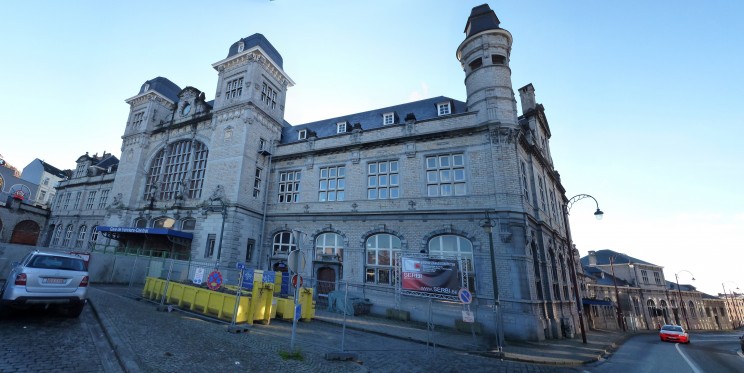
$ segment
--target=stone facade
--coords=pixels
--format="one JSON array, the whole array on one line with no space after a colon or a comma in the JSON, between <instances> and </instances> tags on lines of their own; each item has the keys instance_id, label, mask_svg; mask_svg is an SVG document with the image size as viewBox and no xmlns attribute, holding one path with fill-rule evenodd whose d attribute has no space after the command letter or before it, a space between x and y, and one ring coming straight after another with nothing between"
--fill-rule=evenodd
<instances>
[{"instance_id":1,"label":"stone facade","mask_svg":"<svg viewBox=\"0 0 744 373\"><path fill-rule=\"evenodd\" d=\"M486 332L493 333L500 317L506 339L533 340L572 337L578 329L576 307L568 266L576 252L567 246L564 217L566 194L550 155L549 141L551 134L543 106L536 103L532 84L520 89L523 113L519 116L511 80L510 58L512 37L487 5L475 8L467 21L466 38L456 50L464 71L467 102L439 97L291 127L284 119L286 92L294 83L283 69L282 57L260 33L232 44L227 57L211 65L218 73L215 100L205 102L204 93L192 87L181 88L161 76L147 81L136 95L126 100L131 110L123 136L122 157L109 195L117 201L106 210L106 227L161 228L191 233L191 242L176 247L193 258L232 268L239 262L258 269L285 269L289 250L302 249L309 263L301 273L317 285L320 296L347 283L361 290L373 304L372 311L384 314L387 309L404 309L413 319L453 326L464 308L456 300L436 298L434 312L427 312L428 297L401 295L399 256L458 257L471 265L462 277L475 295L470 308ZM117 236L122 245L158 246L137 240L137 233Z\"/></svg>"}]
</instances>

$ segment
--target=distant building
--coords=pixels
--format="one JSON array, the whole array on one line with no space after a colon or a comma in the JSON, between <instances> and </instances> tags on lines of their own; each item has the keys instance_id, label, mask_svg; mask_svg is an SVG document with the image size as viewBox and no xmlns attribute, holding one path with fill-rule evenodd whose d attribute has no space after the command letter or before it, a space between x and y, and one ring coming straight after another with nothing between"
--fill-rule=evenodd
<instances>
[{"instance_id":1,"label":"distant building","mask_svg":"<svg viewBox=\"0 0 744 373\"><path fill-rule=\"evenodd\" d=\"M111 190L119 161L115 156L105 152L100 156L96 154L91 156L87 153L77 159L75 170L69 171L69 177L59 182L56 188L57 194L52 206L52 213L49 219L45 237L45 245L53 248L77 251L92 251L99 237L96 227L103 224L106 217L108 207L114 202L110 196Z\"/></svg>"},{"instance_id":2,"label":"distant building","mask_svg":"<svg viewBox=\"0 0 744 373\"><path fill-rule=\"evenodd\" d=\"M588 323L591 328L604 329L622 329L624 324L626 330L655 329L664 324L677 324L695 330L730 330L733 326L727 315L723 301L713 296L700 292L693 286L686 284L680 284L678 289L676 281L667 281L664 275L663 267L611 250L592 251L580 260L584 271L584 281L586 288L583 304Z\"/></svg>"},{"instance_id":3,"label":"distant building","mask_svg":"<svg viewBox=\"0 0 744 373\"><path fill-rule=\"evenodd\" d=\"M37 184L20 178L18 170L2 159L0 166L0 242L5 242L29 245L37 245L42 228L50 211L34 206L34 199L39 187Z\"/></svg>"},{"instance_id":4,"label":"distant building","mask_svg":"<svg viewBox=\"0 0 744 373\"><path fill-rule=\"evenodd\" d=\"M22 171L21 178L38 185L37 191L31 198L32 203L40 207L49 208L56 192L55 187L59 181L63 180L69 176L66 173L59 169L37 158L27 165Z\"/></svg>"}]
</instances>

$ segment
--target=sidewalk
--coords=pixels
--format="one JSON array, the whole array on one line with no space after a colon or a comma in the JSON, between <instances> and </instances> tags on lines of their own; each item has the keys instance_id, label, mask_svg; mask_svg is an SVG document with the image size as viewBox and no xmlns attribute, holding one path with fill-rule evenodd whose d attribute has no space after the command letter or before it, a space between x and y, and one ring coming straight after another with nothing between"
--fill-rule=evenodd
<instances>
[{"instance_id":1,"label":"sidewalk","mask_svg":"<svg viewBox=\"0 0 744 373\"><path fill-rule=\"evenodd\" d=\"M630 332L593 330L586 332L587 343L583 345L580 333L573 339L548 340L540 342L518 341L506 341L503 351L503 359L523 362L554 365L573 366L595 362L609 354L627 339L635 334ZM359 316L347 316L345 322L348 329L363 331L409 340L444 348L498 358L499 354L486 348L482 337L460 332L446 327L435 326L433 330L428 330L425 323L397 321L375 316L361 315ZM316 309L316 320L339 325L343 325L344 321L343 315Z\"/></svg>"},{"instance_id":2,"label":"sidewalk","mask_svg":"<svg viewBox=\"0 0 744 373\"><path fill-rule=\"evenodd\" d=\"M594 362L605 356L634 333L627 333L611 331L587 331L587 344L583 344L580 335L573 339L552 340L540 342L526 342L506 341L502 356L485 348L486 344L483 337L457 331L446 327L436 326L430 331L424 323L398 321L370 315L348 316L317 309L314 321L341 327L345 324L348 334L350 330L360 331L403 340L412 341L431 346L483 356L509 361L569 367ZM166 336L159 333L152 333L157 327L151 325L149 331L139 331L140 335L119 335L123 333L132 334L131 328L123 329L119 326L132 323L132 317L139 319L146 317L159 319L151 321L159 323L169 322L162 313L153 313L151 305L144 304L133 299L137 294L137 289L130 289L124 286L97 284L89 295L90 304L101 322L119 357L127 372L141 371L137 365L143 358L141 349L133 350L133 338L140 338L148 334L147 339L152 339L154 335L159 335L173 344L175 335ZM209 328L219 329L220 333L225 329L213 323ZM171 325L169 331L177 330L175 325ZM145 306L146 311L135 311ZM142 344L143 340L138 339L136 345ZM318 368L323 363L317 362ZM271 350L267 344L266 350Z\"/></svg>"}]
</instances>

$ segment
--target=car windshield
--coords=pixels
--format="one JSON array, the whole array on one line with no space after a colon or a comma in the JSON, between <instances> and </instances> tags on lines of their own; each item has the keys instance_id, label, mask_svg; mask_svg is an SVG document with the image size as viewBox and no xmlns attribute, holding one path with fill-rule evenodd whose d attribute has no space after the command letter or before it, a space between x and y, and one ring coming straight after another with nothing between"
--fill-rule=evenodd
<instances>
[{"instance_id":1,"label":"car windshield","mask_svg":"<svg viewBox=\"0 0 744 373\"><path fill-rule=\"evenodd\" d=\"M667 331L683 332L683 331L682 327L678 326L674 326L666 325L662 327L662 330Z\"/></svg>"},{"instance_id":2,"label":"car windshield","mask_svg":"<svg viewBox=\"0 0 744 373\"><path fill-rule=\"evenodd\" d=\"M28 267L35 268L68 270L79 271L85 271L85 262L81 259L72 258L56 256L37 255L29 262Z\"/></svg>"}]
</instances>

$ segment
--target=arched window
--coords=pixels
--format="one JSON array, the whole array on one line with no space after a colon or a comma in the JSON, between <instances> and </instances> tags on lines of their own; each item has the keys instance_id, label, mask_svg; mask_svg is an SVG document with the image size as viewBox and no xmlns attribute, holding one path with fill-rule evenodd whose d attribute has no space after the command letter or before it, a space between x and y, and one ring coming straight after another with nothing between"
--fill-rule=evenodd
<instances>
[{"instance_id":1,"label":"arched window","mask_svg":"<svg viewBox=\"0 0 744 373\"><path fill-rule=\"evenodd\" d=\"M552 249L550 249L549 254L551 265L551 271L553 283L552 286L553 290L553 294L556 299L560 299L560 286L558 282L558 278L557 263L555 255Z\"/></svg>"},{"instance_id":2,"label":"arched window","mask_svg":"<svg viewBox=\"0 0 744 373\"><path fill-rule=\"evenodd\" d=\"M280 233L275 234L273 242L273 256L282 255L287 255L290 251L295 250L297 246L295 240L294 236L291 231L278 232Z\"/></svg>"},{"instance_id":3,"label":"arched window","mask_svg":"<svg viewBox=\"0 0 744 373\"><path fill-rule=\"evenodd\" d=\"M465 265L460 270L467 275L469 291L475 292L475 278L473 262L473 247L471 241L464 237L453 235L438 235L429 240L428 247L429 256L433 258L441 258L454 257L460 259L460 264Z\"/></svg>"},{"instance_id":4,"label":"arched window","mask_svg":"<svg viewBox=\"0 0 744 373\"><path fill-rule=\"evenodd\" d=\"M79 227L77 239L75 245L76 248L83 248L83 244L84 244L87 233L87 226L83 225Z\"/></svg>"},{"instance_id":5,"label":"arched window","mask_svg":"<svg viewBox=\"0 0 744 373\"><path fill-rule=\"evenodd\" d=\"M182 226L181 230L186 231L192 231L195 229L196 223L196 219L192 218L187 218L182 221Z\"/></svg>"},{"instance_id":6,"label":"arched window","mask_svg":"<svg viewBox=\"0 0 744 373\"><path fill-rule=\"evenodd\" d=\"M692 301L689 301L688 304L688 308L690 312L692 318L696 317L696 312L694 304Z\"/></svg>"},{"instance_id":7,"label":"arched window","mask_svg":"<svg viewBox=\"0 0 744 373\"><path fill-rule=\"evenodd\" d=\"M90 238L88 244L88 249L89 251L93 251L95 249L95 245L98 239L99 233L97 229L98 225L94 225L91 230L91 233Z\"/></svg>"},{"instance_id":8,"label":"arched window","mask_svg":"<svg viewBox=\"0 0 744 373\"><path fill-rule=\"evenodd\" d=\"M154 219L153 226L155 228L167 228L169 229L173 227L175 223L175 220L169 217L162 217L155 220Z\"/></svg>"},{"instance_id":9,"label":"arched window","mask_svg":"<svg viewBox=\"0 0 744 373\"><path fill-rule=\"evenodd\" d=\"M366 275L366 282L376 284L391 285L395 284L393 271L395 264L395 254L400 251L401 246L401 242L399 238L393 235L387 234L377 234L369 237L366 241L366 265L365 269Z\"/></svg>"},{"instance_id":10,"label":"arched window","mask_svg":"<svg viewBox=\"0 0 744 373\"><path fill-rule=\"evenodd\" d=\"M134 224L136 228L146 228L147 226L147 220L143 218L139 218L135 220L135 224Z\"/></svg>"},{"instance_id":11,"label":"arched window","mask_svg":"<svg viewBox=\"0 0 744 373\"><path fill-rule=\"evenodd\" d=\"M343 243L341 235L334 233L322 233L315 239L315 256L316 260L337 260L341 263L343 260Z\"/></svg>"},{"instance_id":12,"label":"arched window","mask_svg":"<svg viewBox=\"0 0 744 373\"><path fill-rule=\"evenodd\" d=\"M73 232L73 225L71 224L67 226L63 240L62 245L64 247L68 247L70 243Z\"/></svg>"},{"instance_id":13,"label":"arched window","mask_svg":"<svg viewBox=\"0 0 744 373\"><path fill-rule=\"evenodd\" d=\"M55 229L53 234L52 245L55 246L59 245L60 237L61 239L63 227L60 225L58 225Z\"/></svg>"},{"instance_id":14,"label":"arched window","mask_svg":"<svg viewBox=\"0 0 744 373\"><path fill-rule=\"evenodd\" d=\"M656 308L655 303L653 300L649 299L647 302L647 306L649 315L653 317L654 316L658 316L656 312Z\"/></svg>"},{"instance_id":15,"label":"arched window","mask_svg":"<svg viewBox=\"0 0 744 373\"><path fill-rule=\"evenodd\" d=\"M160 200L171 200L178 196L194 199L200 198L206 167L208 151L203 143L193 140L184 140L170 144L158 152L152 162L148 174L144 197L147 201L153 198Z\"/></svg>"}]
</instances>

